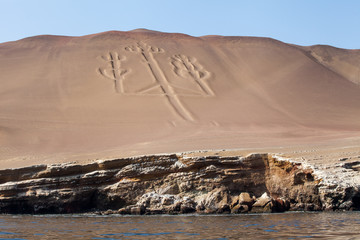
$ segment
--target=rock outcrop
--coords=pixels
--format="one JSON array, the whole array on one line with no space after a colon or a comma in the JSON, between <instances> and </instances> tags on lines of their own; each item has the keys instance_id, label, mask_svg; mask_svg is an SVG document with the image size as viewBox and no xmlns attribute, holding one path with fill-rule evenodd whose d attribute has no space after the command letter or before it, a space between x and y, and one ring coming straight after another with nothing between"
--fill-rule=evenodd
<instances>
[{"instance_id":1,"label":"rock outcrop","mask_svg":"<svg viewBox=\"0 0 360 240\"><path fill-rule=\"evenodd\" d=\"M291 210L351 210L360 208L359 200L360 194L358 186L349 186L344 189L337 188L324 182L321 178L315 175L313 169L292 161L267 154L252 154L245 157L234 156L230 157L211 156L197 157L186 157L180 154L144 156L112 160L101 160L85 165L69 164L41 165L17 169L0 170L0 213L29 213L34 214L57 213L94 212L106 214L114 213L125 214L149 214L208 213L216 213L279 212Z\"/></svg>"}]
</instances>

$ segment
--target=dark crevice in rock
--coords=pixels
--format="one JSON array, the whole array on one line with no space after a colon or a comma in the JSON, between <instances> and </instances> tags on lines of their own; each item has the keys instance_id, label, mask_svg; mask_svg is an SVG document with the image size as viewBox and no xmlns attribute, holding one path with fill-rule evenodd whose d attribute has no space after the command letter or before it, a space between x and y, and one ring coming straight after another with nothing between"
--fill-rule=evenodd
<instances>
[{"instance_id":1,"label":"dark crevice in rock","mask_svg":"<svg viewBox=\"0 0 360 240\"><path fill-rule=\"evenodd\" d=\"M345 163L344 165L344 168L349 169L351 169L355 171L360 171L360 161L356 161L354 162Z\"/></svg>"}]
</instances>

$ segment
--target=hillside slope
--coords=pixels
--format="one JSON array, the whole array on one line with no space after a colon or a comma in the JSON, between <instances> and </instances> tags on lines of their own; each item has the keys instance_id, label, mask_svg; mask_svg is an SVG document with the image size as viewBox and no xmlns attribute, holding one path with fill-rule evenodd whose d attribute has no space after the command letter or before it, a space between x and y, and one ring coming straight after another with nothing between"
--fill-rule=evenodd
<instances>
[{"instance_id":1,"label":"hillside slope","mask_svg":"<svg viewBox=\"0 0 360 240\"><path fill-rule=\"evenodd\" d=\"M199 37L142 30L125 32L107 32L80 37L50 36L38 36L0 44L0 168L46 163L77 161L82 162L96 158L207 149L270 147L324 141L352 136L360 136L360 51L339 49L326 46L300 47L265 38L208 36Z\"/></svg>"}]
</instances>

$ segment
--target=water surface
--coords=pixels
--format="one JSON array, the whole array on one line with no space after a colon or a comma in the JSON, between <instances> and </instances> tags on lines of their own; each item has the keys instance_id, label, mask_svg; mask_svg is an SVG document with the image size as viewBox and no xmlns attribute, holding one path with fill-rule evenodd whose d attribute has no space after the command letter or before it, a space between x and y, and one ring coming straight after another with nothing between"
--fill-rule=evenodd
<instances>
[{"instance_id":1,"label":"water surface","mask_svg":"<svg viewBox=\"0 0 360 240\"><path fill-rule=\"evenodd\" d=\"M167 215L157 216L119 216L73 215L0 215L0 239L103 239L107 240L114 239L360 239L360 212L346 212L342 213L300 213L237 215L185 215L171 216Z\"/></svg>"}]
</instances>

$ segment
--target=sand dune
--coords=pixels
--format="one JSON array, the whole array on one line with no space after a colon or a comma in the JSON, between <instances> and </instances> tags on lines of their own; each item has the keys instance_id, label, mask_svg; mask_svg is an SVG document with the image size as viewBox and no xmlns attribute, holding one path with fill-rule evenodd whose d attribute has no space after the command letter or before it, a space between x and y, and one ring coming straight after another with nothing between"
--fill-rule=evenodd
<instances>
[{"instance_id":1,"label":"sand dune","mask_svg":"<svg viewBox=\"0 0 360 240\"><path fill-rule=\"evenodd\" d=\"M278 147L307 143L317 143L343 138L360 136L360 51L339 49L328 46L317 46L305 47L292 45L268 38L209 36L197 38L182 34L163 33L142 29L126 32L107 32L80 37L50 36L38 36L0 44L0 168L46 163L73 161L83 162L97 158L204 149Z\"/></svg>"}]
</instances>

